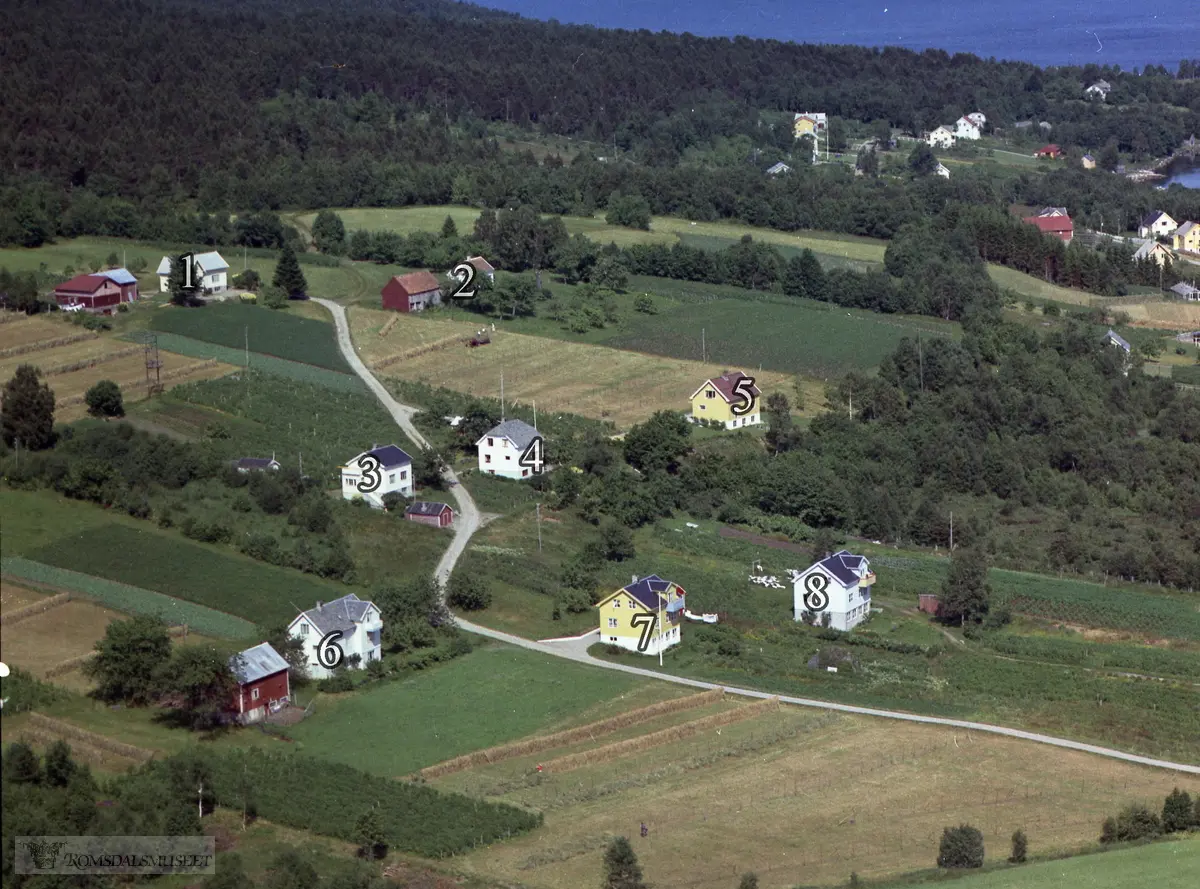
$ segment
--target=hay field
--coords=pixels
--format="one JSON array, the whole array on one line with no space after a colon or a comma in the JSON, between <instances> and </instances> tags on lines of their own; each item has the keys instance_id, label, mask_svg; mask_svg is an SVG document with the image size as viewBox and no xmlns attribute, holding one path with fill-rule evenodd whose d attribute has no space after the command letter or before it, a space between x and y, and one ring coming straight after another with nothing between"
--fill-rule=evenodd
<instances>
[{"instance_id":1,"label":"hay field","mask_svg":"<svg viewBox=\"0 0 1200 889\"><path fill-rule=\"evenodd\" d=\"M88 331L60 321L34 317L0 323L0 356L7 349L20 350L20 354L0 357L0 380L7 380L21 364L32 364L40 369L56 397L56 419L63 422L77 419L87 414L82 395L99 380L110 379L119 385L127 403L146 397L144 353L138 345L108 337L89 335ZM175 383L223 376L235 370L233 366L160 351L161 377L164 387L169 388ZM64 344L63 340L73 337L87 337Z\"/></svg>"},{"instance_id":2,"label":"hay field","mask_svg":"<svg viewBox=\"0 0 1200 889\"><path fill-rule=\"evenodd\" d=\"M459 860L470 871L540 889L563 889L600 884L604 844L614 835L629 836L649 882L662 889L735 887L742 872L756 871L763 889L819 884L843 884L853 870L863 877L882 877L934 865L942 827L968 822L983 831L989 859L1006 856L1012 831L1025 829L1033 855L1095 843L1102 819L1127 802L1140 799L1156 809L1173 786L1199 791L1196 779L1016 740L785 707L781 711L600 765L504 782L483 767L453 776L455 789L471 790L545 811L546 826L530 835L467 854ZM650 828L648 838L638 836L641 821Z\"/></svg>"},{"instance_id":3,"label":"hay field","mask_svg":"<svg viewBox=\"0 0 1200 889\"><path fill-rule=\"evenodd\" d=\"M540 411L565 411L589 417L610 420L622 429L644 420L657 410L687 411L691 395L706 378L719 374L728 367L505 332L499 324L490 345L471 349L456 340L473 332L479 325L402 317L383 339L377 334L392 313L355 307L349 312L353 338L365 362L385 377L424 382L477 396L498 397L500 374L504 373L505 399L526 404L536 401ZM765 394L791 388L792 378L785 374L766 371L753 374ZM385 365L388 357L406 355L433 346L438 348Z\"/></svg>"},{"instance_id":4,"label":"hay field","mask_svg":"<svg viewBox=\"0 0 1200 889\"><path fill-rule=\"evenodd\" d=\"M67 660L85 655L92 650L95 642L102 638L109 622L127 617L118 612L81 600L75 600L40 614L29 617L11 626L0 627L0 638L6 663L19 666L43 679L49 669Z\"/></svg>"},{"instance_id":5,"label":"hay field","mask_svg":"<svg viewBox=\"0 0 1200 889\"><path fill-rule=\"evenodd\" d=\"M1194 330L1200 328L1200 303L1187 303L1179 301L1156 301L1147 303L1120 306L1120 310L1128 314L1134 326L1172 330Z\"/></svg>"},{"instance_id":6,"label":"hay field","mask_svg":"<svg viewBox=\"0 0 1200 889\"><path fill-rule=\"evenodd\" d=\"M4 615L46 599L50 594L16 583L0 578L0 615Z\"/></svg>"}]
</instances>

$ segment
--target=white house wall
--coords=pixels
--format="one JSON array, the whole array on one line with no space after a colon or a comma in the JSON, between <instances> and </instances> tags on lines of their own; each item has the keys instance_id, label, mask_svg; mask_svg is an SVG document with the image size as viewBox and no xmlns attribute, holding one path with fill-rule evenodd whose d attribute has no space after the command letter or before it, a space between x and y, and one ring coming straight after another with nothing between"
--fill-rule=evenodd
<instances>
[{"instance_id":1,"label":"white house wall","mask_svg":"<svg viewBox=\"0 0 1200 889\"><path fill-rule=\"evenodd\" d=\"M381 659L381 644L372 644L369 633L378 632L381 641L382 625L380 612L372 606L364 615L363 621L357 625L353 633L335 641L343 649L345 665L349 666L350 657L359 654L360 660L358 669L364 669L369 661ZM334 672L318 664L317 651L323 635L309 620L301 620L294 625L288 635L302 642L308 675L315 680L330 678Z\"/></svg>"},{"instance_id":2,"label":"white house wall","mask_svg":"<svg viewBox=\"0 0 1200 889\"><path fill-rule=\"evenodd\" d=\"M603 642L614 645L629 651L650 656L655 656L680 642L681 636L679 627L673 627L663 634L652 637L645 651L638 651L638 644L641 636L612 636L605 634L601 637Z\"/></svg>"},{"instance_id":3,"label":"white house wall","mask_svg":"<svg viewBox=\"0 0 1200 889\"><path fill-rule=\"evenodd\" d=\"M496 438L493 445L487 445L486 440L478 447L478 466L480 473L513 479L531 478L535 473L531 467L522 467L518 462L522 452L507 438Z\"/></svg>"}]
</instances>

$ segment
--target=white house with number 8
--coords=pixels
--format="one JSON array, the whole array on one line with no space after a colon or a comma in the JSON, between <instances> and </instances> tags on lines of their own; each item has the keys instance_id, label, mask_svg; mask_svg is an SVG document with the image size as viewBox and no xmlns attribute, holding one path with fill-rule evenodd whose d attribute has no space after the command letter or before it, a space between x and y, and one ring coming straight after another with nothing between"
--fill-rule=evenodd
<instances>
[{"instance_id":1,"label":"white house with number 8","mask_svg":"<svg viewBox=\"0 0 1200 889\"><path fill-rule=\"evenodd\" d=\"M376 445L372 450L359 454L341 468L343 498L347 500L362 498L375 508L383 508L383 496L394 492L409 498L414 496L411 457L394 444L381 447Z\"/></svg>"},{"instance_id":2,"label":"white house with number 8","mask_svg":"<svg viewBox=\"0 0 1200 889\"><path fill-rule=\"evenodd\" d=\"M865 557L842 550L814 564L802 572L793 571L794 595L794 620L802 620L805 613L814 616L817 624L824 624L824 617L829 616L829 627L847 632L869 616L871 604L870 589L876 579Z\"/></svg>"},{"instance_id":3,"label":"white house with number 8","mask_svg":"<svg viewBox=\"0 0 1200 889\"><path fill-rule=\"evenodd\" d=\"M329 678L338 666L364 668L371 661L381 659L382 619L380 609L373 602L361 600L353 593L327 603L317 602L316 607L299 614L288 627L288 635L300 641L303 646L307 671L313 679Z\"/></svg>"},{"instance_id":4,"label":"white house with number 8","mask_svg":"<svg viewBox=\"0 0 1200 889\"><path fill-rule=\"evenodd\" d=\"M514 479L528 478L542 473L546 467L543 449L543 439L534 427L520 420L506 420L490 430L476 442L480 473Z\"/></svg>"}]
</instances>

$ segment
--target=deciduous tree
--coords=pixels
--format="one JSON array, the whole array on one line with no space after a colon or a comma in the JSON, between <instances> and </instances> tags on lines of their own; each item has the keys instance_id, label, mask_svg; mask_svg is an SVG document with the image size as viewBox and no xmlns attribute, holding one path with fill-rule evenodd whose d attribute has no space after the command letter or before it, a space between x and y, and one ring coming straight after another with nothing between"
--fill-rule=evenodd
<instances>
[{"instance_id":1,"label":"deciduous tree","mask_svg":"<svg viewBox=\"0 0 1200 889\"><path fill-rule=\"evenodd\" d=\"M982 620L988 614L991 590L987 579L988 561L983 552L975 548L959 548L953 555L940 595L940 620L961 625Z\"/></svg>"},{"instance_id":2,"label":"deciduous tree","mask_svg":"<svg viewBox=\"0 0 1200 889\"><path fill-rule=\"evenodd\" d=\"M88 406L88 413L96 417L119 417L124 416L123 398L119 386L113 380L101 380L88 389L85 395L85 401Z\"/></svg>"},{"instance_id":3,"label":"deciduous tree","mask_svg":"<svg viewBox=\"0 0 1200 889\"><path fill-rule=\"evenodd\" d=\"M110 622L106 628L104 637L95 644L97 655L85 664L84 671L97 681L96 696L105 701L144 705L153 700L158 690L155 684L161 669L171 658L171 642L165 625L155 617L139 615L127 620Z\"/></svg>"},{"instance_id":4,"label":"deciduous tree","mask_svg":"<svg viewBox=\"0 0 1200 889\"><path fill-rule=\"evenodd\" d=\"M984 861L984 844L982 834L977 828L964 824L956 828L946 827L940 842L937 866L941 868L981 868Z\"/></svg>"}]
</instances>

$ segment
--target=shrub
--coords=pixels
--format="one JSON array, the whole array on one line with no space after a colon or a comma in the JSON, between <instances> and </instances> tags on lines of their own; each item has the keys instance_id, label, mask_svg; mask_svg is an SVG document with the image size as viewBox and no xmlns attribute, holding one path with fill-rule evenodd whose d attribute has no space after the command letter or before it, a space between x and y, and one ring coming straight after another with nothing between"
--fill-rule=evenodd
<instances>
[{"instance_id":1,"label":"shrub","mask_svg":"<svg viewBox=\"0 0 1200 889\"><path fill-rule=\"evenodd\" d=\"M1166 798L1163 809L1161 819L1163 831L1169 833L1187 830L1194 825L1196 821L1192 801L1188 793L1175 788Z\"/></svg>"},{"instance_id":2,"label":"shrub","mask_svg":"<svg viewBox=\"0 0 1200 889\"><path fill-rule=\"evenodd\" d=\"M1163 825L1158 815L1141 804L1132 804L1124 809L1114 818L1107 818L1103 824L1100 842L1105 844L1150 838L1160 835L1163 831Z\"/></svg>"},{"instance_id":3,"label":"shrub","mask_svg":"<svg viewBox=\"0 0 1200 889\"><path fill-rule=\"evenodd\" d=\"M977 828L964 824L956 828L946 827L940 842L937 866L943 868L981 868L984 860L984 844L982 834Z\"/></svg>"},{"instance_id":4,"label":"shrub","mask_svg":"<svg viewBox=\"0 0 1200 889\"><path fill-rule=\"evenodd\" d=\"M488 608L492 601L492 592L483 581L474 575L453 574L448 585L448 601L451 606L460 608L466 611L476 611Z\"/></svg>"},{"instance_id":5,"label":"shrub","mask_svg":"<svg viewBox=\"0 0 1200 889\"><path fill-rule=\"evenodd\" d=\"M1027 862L1027 838L1022 830L1017 830L1012 836L1012 851L1008 861L1012 863L1018 864Z\"/></svg>"},{"instance_id":6,"label":"shrub","mask_svg":"<svg viewBox=\"0 0 1200 889\"><path fill-rule=\"evenodd\" d=\"M349 672L345 669L336 671L331 677L319 681L317 685L318 689L322 692L331 693L342 693L352 691L354 687L354 682Z\"/></svg>"},{"instance_id":7,"label":"shrub","mask_svg":"<svg viewBox=\"0 0 1200 889\"><path fill-rule=\"evenodd\" d=\"M119 417L124 415L123 398L119 386L113 380L101 380L87 390L85 396L85 401L88 406L88 413L96 417Z\"/></svg>"}]
</instances>

